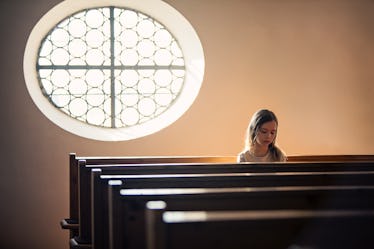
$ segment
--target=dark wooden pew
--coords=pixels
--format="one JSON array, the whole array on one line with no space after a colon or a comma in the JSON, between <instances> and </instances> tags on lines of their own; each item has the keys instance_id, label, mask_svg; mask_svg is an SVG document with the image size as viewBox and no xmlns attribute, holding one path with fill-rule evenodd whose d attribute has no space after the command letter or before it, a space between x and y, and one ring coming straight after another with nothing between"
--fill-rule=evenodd
<instances>
[{"instance_id":1,"label":"dark wooden pew","mask_svg":"<svg viewBox=\"0 0 374 249\"><path fill-rule=\"evenodd\" d=\"M107 165L105 166L114 167L119 163L133 164L137 166L141 163L145 166L144 163L157 163L160 168L161 171L166 171L159 165L164 162L169 163L201 163L205 164L210 162L231 162L237 159L234 157L113 157L78 157L74 154L70 154L70 218L62 220L61 224L63 228L71 230L71 237L83 238L88 236L78 236L79 222L78 224L79 216L79 210L78 190L79 192L78 183L78 174L82 178L84 174L79 174L77 172L79 168L77 165L79 159L86 158L86 164L97 167L97 165L103 165L110 163L114 165ZM369 160L371 156L354 156L351 160L365 161ZM88 188L81 188L82 193L83 192L89 193L89 185L84 185ZM149 171L153 172L157 169L157 165L148 165L153 167ZM139 174L142 172L134 172L141 168L136 166L136 170L129 174ZM88 242L83 239L81 239L82 245ZM240 171L240 166L238 170L237 166L234 171ZM208 167L203 170L208 171L209 166ZM297 160L295 158L289 157L293 160ZM349 156L344 156L348 159L349 159ZM130 167L126 168L130 171ZM304 157L303 160L307 160ZM332 158L331 161L335 161ZM89 170L85 174L87 175Z\"/></svg>"},{"instance_id":2,"label":"dark wooden pew","mask_svg":"<svg viewBox=\"0 0 374 249\"><path fill-rule=\"evenodd\" d=\"M150 175L146 176L142 175L136 175L130 176L122 175L100 175L100 170L95 170L96 180L94 176L93 191L93 196L91 204L93 212L93 216L91 220L93 223L93 231L102 229L94 224L99 224L105 226L108 222L105 215L107 213L105 203L107 203L106 188L108 181L115 179L124 181L122 188L167 188L214 187L247 187L270 186L303 186L307 185L314 186L321 186L332 185L330 186L359 185L361 184L370 186L374 184L373 172L347 172L343 174L345 172L301 172L301 174L288 172L278 173L263 173L241 174L242 173L223 175L220 176L212 174L196 176L188 175L168 175L156 176ZM82 226L82 230L89 229L88 227ZM85 218L89 220L90 216Z\"/></svg>"},{"instance_id":3,"label":"dark wooden pew","mask_svg":"<svg viewBox=\"0 0 374 249\"><path fill-rule=\"evenodd\" d=\"M129 157L102 157L78 156L74 153L69 153L69 209L70 217L62 220L60 223L62 228L70 230L70 238L78 235L79 206L78 193L78 164L79 160L85 160L87 165L118 164L137 164L160 163L232 163L236 162L236 156L151 156ZM374 161L374 155L300 155L292 156L288 156L288 161L293 162L301 161L305 162L316 161L322 161L326 162L337 161L353 162L364 161Z\"/></svg>"},{"instance_id":4,"label":"dark wooden pew","mask_svg":"<svg viewBox=\"0 0 374 249\"><path fill-rule=\"evenodd\" d=\"M104 248L109 248L107 238L110 234L111 249L131 249L135 248L140 249L146 247L145 222L145 211L148 202L156 200L168 203L163 210L184 210L188 211L211 210L284 210L292 209L307 210L364 210L366 211L374 209L374 186L325 186L269 187L206 189L199 188L191 189L120 189L120 185L116 182L112 182L109 198L110 207L109 214L109 228L104 227L100 222L93 240L95 249Z\"/></svg>"},{"instance_id":5,"label":"dark wooden pew","mask_svg":"<svg viewBox=\"0 0 374 249\"><path fill-rule=\"evenodd\" d=\"M366 249L373 248L374 240L372 233L372 226L374 222L374 210L289 210L223 211L162 211L161 207L147 210L147 249L170 249L174 248L183 249L204 249L208 248L223 249L240 249L245 248L268 249L290 248L321 249Z\"/></svg>"},{"instance_id":6,"label":"dark wooden pew","mask_svg":"<svg viewBox=\"0 0 374 249\"><path fill-rule=\"evenodd\" d=\"M236 162L236 156L149 156L127 157L103 157L78 156L74 153L69 153L69 209L70 217L62 220L61 225L63 229L68 229L71 231L70 236L71 238L78 235L79 206L78 195L78 164L79 160L85 160L88 165L117 164L136 164L159 163L232 163ZM322 161L326 162L337 161L353 162L362 161L374 161L374 155L300 155L292 156L288 156L288 162L299 162Z\"/></svg>"},{"instance_id":7,"label":"dark wooden pew","mask_svg":"<svg viewBox=\"0 0 374 249\"><path fill-rule=\"evenodd\" d=\"M266 186L303 185L307 184L311 185L356 184L360 183L369 185L374 183L371 174L363 174L359 171L352 171L355 169L360 169L369 173L373 168L373 164L367 163L358 163L353 166L348 163L326 163L321 165L320 163L310 163L309 167L311 171L318 169L325 170L330 167L333 172L313 172L316 174L310 174L306 169L306 164L289 163L280 165L279 164L255 165L235 165L234 169L231 165L222 164L206 165L202 167L188 165L174 164L159 166L144 166L148 169L144 171L141 166L138 173L172 173L197 172L202 173L215 171L221 173L235 171L249 173L252 175L242 174L236 174L229 176L225 176L225 179L220 179L216 180L219 176L210 175L209 180L203 179L190 179L198 176L196 175L189 177L187 175L173 176L168 175L166 180L163 175L161 177L145 176L118 175L122 172L130 172L121 168L121 166L111 167L104 167L99 170L102 174L113 174L110 176L103 176L104 183L97 183L96 189L103 188L99 186L106 186L106 182L111 179L126 179L126 188L167 187L210 187L219 186L223 187L240 186L255 186L259 185ZM80 221L80 236L72 243L76 244L79 242L86 244L91 243L91 210L96 206L98 210L102 198L105 204L105 190L94 191L96 200L99 200L97 205L92 205L91 196L92 188L87 176L80 180L85 187L80 188ZM280 172L274 175L261 172L276 172L284 170L300 170L302 174L296 174L288 172ZM338 170L350 172L350 174L342 175ZM351 177L352 174L358 175L358 178ZM307 182L303 177L308 174ZM83 167L85 171L92 167ZM232 181L229 177L235 177ZM149 168L153 171L148 172Z\"/></svg>"},{"instance_id":8,"label":"dark wooden pew","mask_svg":"<svg viewBox=\"0 0 374 249\"><path fill-rule=\"evenodd\" d=\"M317 162L317 161L324 162L367 162L374 161L374 155L354 155L350 154L342 155L337 154L333 155L293 155L287 156L287 161L292 162L308 162L312 161Z\"/></svg>"},{"instance_id":9,"label":"dark wooden pew","mask_svg":"<svg viewBox=\"0 0 374 249\"><path fill-rule=\"evenodd\" d=\"M242 165L234 168L230 165L221 164L193 163L182 164L180 163L158 164L127 164L117 165L119 164L111 165L87 165L85 161L81 160L79 163L79 180L78 189L79 195L78 215L80 222L75 222L80 232L71 241L72 247L78 248L90 243L91 233L90 229L86 229L86 227L90 226L90 222L89 217L91 216L90 199L91 188L90 173L93 168L100 168L112 174L117 174L125 172L127 174L146 174L169 173L180 173L197 172L201 173L214 172L245 172L249 169L248 165Z\"/></svg>"},{"instance_id":10,"label":"dark wooden pew","mask_svg":"<svg viewBox=\"0 0 374 249\"><path fill-rule=\"evenodd\" d=\"M365 171L369 171L373 169L373 163L367 162L348 163L346 162L330 162L322 163L318 162L300 163L293 162L289 163L257 164L210 164L202 163L198 164L194 163L184 164L148 164L126 165L86 165L84 161L80 161L79 176L80 209L79 235L71 240L72 247L82 247L91 243L91 208L90 204L91 194L90 171L94 168L100 168L107 174L119 174L123 172L131 174L139 174L176 173L196 172L200 173L215 172L258 172L299 171L304 172L321 170L326 172L326 170L337 171L351 171L356 170ZM144 184L149 177L147 179L127 180L127 185L130 182L138 182L138 184ZM294 181L300 181L296 184L305 184L302 177L297 178L293 177ZM164 180L151 179L152 182L157 181L162 185ZM319 184L325 185L327 183L333 183L329 180ZM273 179L269 178L268 183L273 185ZM234 183L243 186L244 182L238 182ZM319 179L320 175L314 175L314 179ZM180 180L176 179L176 186L180 184ZM190 186L194 187L199 182L195 182ZM254 182L257 178L252 177L250 180ZM147 187L144 185L140 186L138 185L132 187ZM339 177L339 179L344 179L344 177ZM263 185L264 180L260 180ZM168 182L166 187L170 187ZM361 177L366 178L363 174ZM208 184L214 184L212 182Z\"/></svg>"},{"instance_id":11,"label":"dark wooden pew","mask_svg":"<svg viewBox=\"0 0 374 249\"><path fill-rule=\"evenodd\" d=\"M77 156L76 153L69 153L69 209L70 217L62 220L60 224L63 229L70 229L70 239L78 235L79 223L78 225L79 218L78 181L79 161L84 160L87 165L133 164L163 163L210 163L229 162L233 163L236 161L236 157L232 156L146 156L130 157L132 156L124 157L103 157Z\"/></svg>"},{"instance_id":12,"label":"dark wooden pew","mask_svg":"<svg viewBox=\"0 0 374 249\"><path fill-rule=\"evenodd\" d=\"M71 244L75 247L79 247L79 245L89 244L91 241L91 230L89 229L90 225L91 209L90 205L91 195L91 182L90 178L91 170L98 167L108 173L114 174L114 175L122 173L138 175L145 174L154 174L177 173L200 173L217 172L221 173L238 172L247 172L251 168L247 165L243 165L233 168L232 165L222 164L193 163L183 164L179 163L159 164L145 164L103 165L87 165L86 162L81 160L79 163L79 182L78 186L79 198L79 205L78 209L79 219L79 231L78 236L74 237Z\"/></svg>"}]
</instances>

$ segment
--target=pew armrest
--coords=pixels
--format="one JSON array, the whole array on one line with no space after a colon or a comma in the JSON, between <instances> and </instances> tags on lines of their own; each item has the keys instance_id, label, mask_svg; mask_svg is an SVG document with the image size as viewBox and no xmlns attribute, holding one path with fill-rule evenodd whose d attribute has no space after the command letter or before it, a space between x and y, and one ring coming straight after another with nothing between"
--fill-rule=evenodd
<instances>
[{"instance_id":1,"label":"pew armrest","mask_svg":"<svg viewBox=\"0 0 374 249\"><path fill-rule=\"evenodd\" d=\"M60 221L60 225L62 229L74 230L78 230L79 228L79 226L78 221L70 219L64 219Z\"/></svg>"},{"instance_id":2,"label":"pew armrest","mask_svg":"<svg viewBox=\"0 0 374 249\"><path fill-rule=\"evenodd\" d=\"M70 249L92 249L92 245L91 244L79 241L79 238L74 238L70 239Z\"/></svg>"}]
</instances>

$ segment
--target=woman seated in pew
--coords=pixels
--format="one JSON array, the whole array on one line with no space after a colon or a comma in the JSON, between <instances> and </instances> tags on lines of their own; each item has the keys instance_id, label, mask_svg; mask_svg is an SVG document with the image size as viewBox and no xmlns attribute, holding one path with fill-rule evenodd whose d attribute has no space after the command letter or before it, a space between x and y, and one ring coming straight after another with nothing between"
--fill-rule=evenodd
<instances>
[{"instance_id":1,"label":"woman seated in pew","mask_svg":"<svg viewBox=\"0 0 374 249\"><path fill-rule=\"evenodd\" d=\"M276 115L270 110L263 109L256 112L252 117L247 130L244 150L240 153L237 158L238 162L283 162L287 160L285 153L275 144L277 132L278 125L278 121Z\"/></svg>"}]
</instances>

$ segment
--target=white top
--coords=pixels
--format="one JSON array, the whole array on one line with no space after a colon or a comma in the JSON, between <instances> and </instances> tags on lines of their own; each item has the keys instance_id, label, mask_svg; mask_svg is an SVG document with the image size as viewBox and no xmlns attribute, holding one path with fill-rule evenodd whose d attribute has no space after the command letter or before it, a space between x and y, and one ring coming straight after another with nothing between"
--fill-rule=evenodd
<instances>
[{"instance_id":1,"label":"white top","mask_svg":"<svg viewBox=\"0 0 374 249\"><path fill-rule=\"evenodd\" d=\"M237 160L239 162L273 162L275 161L272 156L269 152L264 156L256 156L248 150L242 152L238 155ZM286 161L286 157L284 153L282 151L281 153L280 160L278 161L282 162Z\"/></svg>"}]
</instances>

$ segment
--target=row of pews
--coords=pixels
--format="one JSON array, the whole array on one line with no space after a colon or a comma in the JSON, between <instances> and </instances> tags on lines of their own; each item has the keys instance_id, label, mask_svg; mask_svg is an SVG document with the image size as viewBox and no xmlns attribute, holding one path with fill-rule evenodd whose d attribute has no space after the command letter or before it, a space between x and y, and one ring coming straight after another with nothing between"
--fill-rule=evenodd
<instances>
[{"instance_id":1,"label":"row of pews","mask_svg":"<svg viewBox=\"0 0 374 249\"><path fill-rule=\"evenodd\" d=\"M117 249L142 249L227 248L287 248L291 249L374 248L373 228L374 224L374 155L335 155L313 156L290 156L287 163L236 163L236 157L79 157L72 152L69 156L70 166L70 218L61 220L61 227L70 231L69 242L70 248Z\"/></svg>"}]
</instances>

